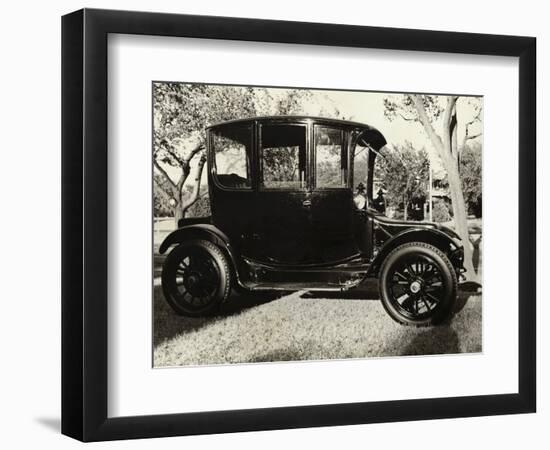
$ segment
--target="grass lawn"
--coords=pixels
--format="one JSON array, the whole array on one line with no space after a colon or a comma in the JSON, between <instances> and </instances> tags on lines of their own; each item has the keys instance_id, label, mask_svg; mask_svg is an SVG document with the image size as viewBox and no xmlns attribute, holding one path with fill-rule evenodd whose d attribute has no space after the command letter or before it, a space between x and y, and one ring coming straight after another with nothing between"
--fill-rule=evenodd
<instances>
[{"instance_id":1,"label":"grass lawn","mask_svg":"<svg viewBox=\"0 0 550 450\"><path fill-rule=\"evenodd\" d=\"M363 290L337 294L300 292L287 294L273 294L263 293L241 296L233 295L225 306L220 316L208 318L189 318L176 316L164 300L160 287L154 287L154 363L155 367L168 366L258 362L275 361L336 359L473 352L481 352L481 295L461 292L460 299L465 305L450 324L429 328L417 329L400 325L392 321L383 308L378 298L376 285L374 281Z\"/></svg>"}]
</instances>

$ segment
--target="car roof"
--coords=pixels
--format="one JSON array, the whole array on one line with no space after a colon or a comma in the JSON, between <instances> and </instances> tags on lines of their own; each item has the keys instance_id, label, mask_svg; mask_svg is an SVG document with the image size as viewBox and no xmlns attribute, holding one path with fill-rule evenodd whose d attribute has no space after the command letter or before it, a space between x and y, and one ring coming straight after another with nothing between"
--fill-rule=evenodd
<instances>
[{"instance_id":1,"label":"car roof","mask_svg":"<svg viewBox=\"0 0 550 450\"><path fill-rule=\"evenodd\" d=\"M328 118L317 116L295 115L276 115L272 116L259 116L232 120L220 122L207 127L207 129L229 124L235 123L257 121L286 121L290 122L295 121L305 121L309 120L317 122L332 123L340 125L344 125L358 128L375 129L374 127L363 123L339 119Z\"/></svg>"},{"instance_id":2,"label":"car roof","mask_svg":"<svg viewBox=\"0 0 550 450\"><path fill-rule=\"evenodd\" d=\"M217 123L210 126L206 127L207 130L218 127L230 124L244 123L255 122L253 121L264 122L274 121L291 123L294 122L302 122L311 121L317 123L347 127L369 132L372 138L374 138L375 147L380 148L386 144L386 140L381 132L375 128L367 124L363 123L340 119L328 118L316 116L296 115L276 115L274 116L260 116L231 120Z\"/></svg>"}]
</instances>

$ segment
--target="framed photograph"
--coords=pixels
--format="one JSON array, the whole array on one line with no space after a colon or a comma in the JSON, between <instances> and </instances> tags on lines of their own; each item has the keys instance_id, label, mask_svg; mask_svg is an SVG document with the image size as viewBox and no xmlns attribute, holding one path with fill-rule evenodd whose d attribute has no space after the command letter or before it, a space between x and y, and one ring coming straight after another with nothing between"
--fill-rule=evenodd
<instances>
[{"instance_id":1,"label":"framed photograph","mask_svg":"<svg viewBox=\"0 0 550 450\"><path fill-rule=\"evenodd\" d=\"M62 17L62 206L62 433L83 441L92 441L536 412L536 245L535 236L536 38L341 25L84 9Z\"/></svg>"}]
</instances>

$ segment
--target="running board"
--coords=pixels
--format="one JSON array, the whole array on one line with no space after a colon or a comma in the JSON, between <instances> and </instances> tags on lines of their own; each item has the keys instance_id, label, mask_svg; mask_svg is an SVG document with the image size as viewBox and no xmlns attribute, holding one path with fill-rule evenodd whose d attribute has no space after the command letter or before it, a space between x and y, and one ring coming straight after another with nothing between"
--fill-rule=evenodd
<instances>
[{"instance_id":1,"label":"running board","mask_svg":"<svg viewBox=\"0 0 550 450\"><path fill-rule=\"evenodd\" d=\"M350 283L342 285L336 284L329 284L321 282L300 283L298 282L245 282L244 287L250 290L271 290L294 291L345 291L355 287L358 283Z\"/></svg>"}]
</instances>

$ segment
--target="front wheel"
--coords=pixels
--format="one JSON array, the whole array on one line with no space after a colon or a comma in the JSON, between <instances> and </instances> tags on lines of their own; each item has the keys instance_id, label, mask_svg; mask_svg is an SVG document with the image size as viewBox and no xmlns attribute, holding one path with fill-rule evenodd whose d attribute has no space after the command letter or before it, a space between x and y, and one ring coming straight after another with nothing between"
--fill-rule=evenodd
<instances>
[{"instance_id":1,"label":"front wheel","mask_svg":"<svg viewBox=\"0 0 550 450\"><path fill-rule=\"evenodd\" d=\"M181 315L196 317L201 316L211 315L217 312L220 306L228 297L231 290L231 272L227 258L221 249L213 243L203 240L197 240L182 243L172 250L165 260L162 272L162 287L165 298L175 312Z\"/></svg>"},{"instance_id":2,"label":"front wheel","mask_svg":"<svg viewBox=\"0 0 550 450\"><path fill-rule=\"evenodd\" d=\"M457 297L457 277L453 266L448 257L439 249L431 245L421 242L410 242L397 247L385 259L380 270L379 285L381 298L384 308L393 319L402 324L417 326L424 326L435 325L450 319L453 315Z\"/></svg>"}]
</instances>

